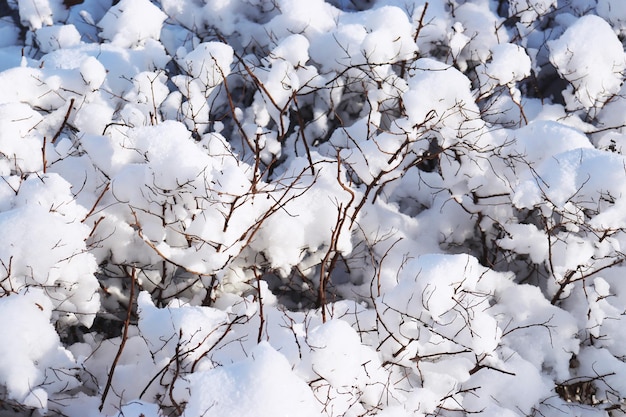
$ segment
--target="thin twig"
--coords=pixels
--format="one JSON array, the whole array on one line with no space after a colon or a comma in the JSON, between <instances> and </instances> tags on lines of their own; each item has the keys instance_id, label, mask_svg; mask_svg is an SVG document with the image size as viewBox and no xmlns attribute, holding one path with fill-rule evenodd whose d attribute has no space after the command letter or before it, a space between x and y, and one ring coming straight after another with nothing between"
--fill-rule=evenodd
<instances>
[{"instance_id":1,"label":"thin twig","mask_svg":"<svg viewBox=\"0 0 626 417\"><path fill-rule=\"evenodd\" d=\"M257 284L258 297L259 305L259 312L260 322L259 326L257 339L257 343L260 343L262 340L263 328L265 324L264 312L262 296L261 287L261 277L255 267L253 270Z\"/></svg>"},{"instance_id":2,"label":"thin twig","mask_svg":"<svg viewBox=\"0 0 626 417\"><path fill-rule=\"evenodd\" d=\"M428 2L425 2L423 10L418 23L418 27L414 36L414 41L417 42L420 33L422 28L423 28L423 22L426 12L428 8L429 4Z\"/></svg>"},{"instance_id":3,"label":"thin twig","mask_svg":"<svg viewBox=\"0 0 626 417\"><path fill-rule=\"evenodd\" d=\"M46 149L47 139L48 138L44 136L43 140L42 149L42 157L43 169L43 173L46 174L47 168Z\"/></svg>"},{"instance_id":4,"label":"thin twig","mask_svg":"<svg viewBox=\"0 0 626 417\"><path fill-rule=\"evenodd\" d=\"M300 127L300 131L299 131L307 157L312 175L315 175L315 171L314 166L311 155L310 150L305 134L305 123L302 116L295 92L292 97L294 104L296 108L296 112L298 123Z\"/></svg>"},{"instance_id":5,"label":"thin twig","mask_svg":"<svg viewBox=\"0 0 626 417\"><path fill-rule=\"evenodd\" d=\"M183 334L182 327L179 331L179 339L176 344L175 351L175 359L176 357L175 365L175 369L172 381L169 387L169 396L171 401L175 408L178 416L183 414L181 407L174 398L174 385L180 374L180 345L182 338Z\"/></svg>"},{"instance_id":6,"label":"thin twig","mask_svg":"<svg viewBox=\"0 0 626 417\"><path fill-rule=\"evenodd\" d=\"M101 403L99 407L99 411L102 411L107 396L112 383L113 376L118 362L121 357L123 351L128 337L128 331L132 314L132 309L135 290L136 271L136 267L132 266L132 271L130 276L131 280L130 295L127 310L127 314L124 323L124 327L121 341L116 355L112 364L101 400Z\"/></svg>"},{"instance_id":7,"label":"thin twig","mask_svg":"<svg viewBox=\"0 0 626 417\"><path fill-rule=\"evenodd\" d=\"M63 121L61 125L50 142L54 145L56 141L59 137L65 127L66 126L74 104L75 100L74 98L71 98L69 107L68 108Z\"/></svg>"},{"instance_id":8,"label":"thin twig","mask_svg":"<svg viewBox=\"0 0 626 417\"><path fill-rule=\"evenodd\" d=\"M95 212L96 208L104 196L106 192L110 189L110 183L107 183L105 187L96 200L91 209L83 219L80 223L83 223ZM45 174L45 169L44 172Z\"/></svg>"}]
</instances>

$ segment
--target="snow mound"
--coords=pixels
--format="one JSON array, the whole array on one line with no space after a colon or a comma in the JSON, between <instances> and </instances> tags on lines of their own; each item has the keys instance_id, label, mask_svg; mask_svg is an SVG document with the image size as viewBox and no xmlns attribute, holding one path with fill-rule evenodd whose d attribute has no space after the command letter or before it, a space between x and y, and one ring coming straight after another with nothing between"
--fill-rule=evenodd
<instances>
[{"instance_id":1,"label":"snow mound","mask_svg":"<svg viewBox=\"0 0 626 417\"><path fill-rule=\"evenodd\" d=\"M557 40L549 41L550 60L561 76L571 84L565 97L568 107L574 109L581 107L585 109L600 106L606 102L609 98L619 91L623 78L622 73L626 65L626 57L621 43L610 25L603 19L594 15L588 15L580 18L571 26Z\"/></svg>"},{"instance_id":2,"label":"snow mound","mask_svg":"<svg viewBox=\"0 0 626 417\"><path fill-rule=\"evenodd\" d=\"M249 359L202 372L196 373L189 377L189 386L185 390L185 395L190 395L183 416L196 416L204 414L208 410L217 415L266 416L288 415L297 409L300 416L320 416L321 406L316 400L307 384L295 375L286 359L268 344L262 341L250 354Z\"/></svg>"}]
</instances>

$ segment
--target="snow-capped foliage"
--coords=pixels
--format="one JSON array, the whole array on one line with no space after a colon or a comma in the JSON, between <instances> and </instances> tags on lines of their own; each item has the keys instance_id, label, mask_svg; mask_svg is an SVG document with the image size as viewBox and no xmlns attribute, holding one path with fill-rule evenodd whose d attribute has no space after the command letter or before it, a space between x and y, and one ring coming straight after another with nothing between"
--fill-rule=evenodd
<instances>
[{"instance_id":1,"label":"snow-capped foliage","mask_svg":"<svg viewBox=\"0 0 626 417\"><path fill-rule=\"evenodd\" d=\"M626 57L621 43L610 24L600 17L593 15L587 15L576 20L558 39L548 42L551 61L561 76L571 84L564 96L568 109L599 107L607 101L618 92L623 80L623 74L626 64Z\"/></svg>"},{"instance_id":2,"label":"snow-capped foliage","mask_svg":"<svg viewBox=\"0 0 626 417\"><path fill-rule=\"evenodd\" d=\"M442 416L617 416L626 414L626 287L624 283L626 232L626 91L624 86L626 9L619 0L221 0L10 0L0 3L0 203L0 315L1 319L0 414L87 416Z\"/></svg>"}]
</instances>

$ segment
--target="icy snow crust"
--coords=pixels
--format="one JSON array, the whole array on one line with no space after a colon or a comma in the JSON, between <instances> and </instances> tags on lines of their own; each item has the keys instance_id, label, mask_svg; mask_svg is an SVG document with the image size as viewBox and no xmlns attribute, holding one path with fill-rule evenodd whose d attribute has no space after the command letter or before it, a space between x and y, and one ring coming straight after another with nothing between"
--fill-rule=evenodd
<instances>
[{"instance_id":1,"label":"icy snow crust","mask_svg":"<svg viewBox=\"0 0 626 417\"><path fill-rule=\"evenodd\" d=\"M626 9L622 0L306 0L83 0L8 0L0 8L0 124L0 415L96 417L216 416L621 416L626 412L626 254L626 91L624 86Z\"/></svg>"}]
</instances>

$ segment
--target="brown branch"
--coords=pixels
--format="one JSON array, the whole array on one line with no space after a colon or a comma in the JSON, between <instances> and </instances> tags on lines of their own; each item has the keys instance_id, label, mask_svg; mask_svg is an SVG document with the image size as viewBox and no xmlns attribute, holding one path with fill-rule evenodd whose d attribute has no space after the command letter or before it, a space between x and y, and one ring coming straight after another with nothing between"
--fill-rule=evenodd
<instances>
[{"instance_id":1,"label":"brown branch","mask_svg":"<svg viewBox=\"0 0 626 417\"><path fill-rule=\"evenodd\" d=\"M74 104L75 100L74 98L71 98L69 107L68 108L63 121L61 125L50 142L54 145L56 141L59 137L65 127L66 126Z\"/></svg>"},{"instance_id":2,"label":"brown branch","mask_svg":"<svg viewBox=\"0 0 626 417\"><path fill-rule=\"evenodd\" d=\"M90 210L80 223L83 223L95 212L96 208L104 196L104 195L110 188L110 183L107 183L105 187L98 197Z\"/></svg>"},{"instance_id":3,"label":"brown branch","mask_svg":"<svg viewBox=\"0 0 626 417\"><path fill-rule=\"evenodd\" d=\"M259 312L260 322L259 326L257 339L257 343L261 343L262 339L263 328L265 324L264 310L261 289L261 277L255 267L253 271L256 280L257 286L259 306Z\"/></svg>"},{"instance_id":4,"label":"brown branch","mask_svg":"<svg viewBox=\"0 0 626 417\"><path fill-rule=\"evenodd\" d=\"M90 238L94 235L96 229L101 222L101 221L105 219L104 215L103 217L102 215L94 224L91 231L86 240Z\"/></svg>"},{"instance_id":5,"label":"brown branch","mask_svg":"<svg viewBox=\"0 0 626 417\"><path fill-rule=\"evenodd\" d=\"M231 111L232 119L236 125L243 139L248 145L251 150L254 151L254 148L240 121L236 115L236 106L233 100L232 95L229 88L227 78L221 68L218 64L217 60L213 57L214 62L217 69L220 73L222 77L222 82L224 86L226 93L228 104Z\"/></svg>"},{"instance_id":6,"label":"brown branch","mask_svg":"<svg viewBox=\"0 0 626 417\"><path fill-rule=\"evenodd\" d=\"M482 369L488 369L492 370L508 375L512 376L516 376L516 374L512 372L503 370L489 365L481 364L477 364L474 368L469 371L469 375L473 375L474 374Z\"/></svg>"},{"instance_id":7,"label":"brown branch","mask_svg":"<svg viewBox=\"0 0 626 417\"><path fill-rule=\"evenodd\" d=\"M242 234L239 239L227 248L228 249L238 242L242 242L245 241L241 249L249 246L257 232L260 230L264 222L272 215L281 209L286 211L284 207L291 201L301 196L313 186L317 180L317 176L313 177L313 181L302 190L297 190L296 186L303 176L308 168L298 173L298 175L294 177L291 183L287 186L279 197L280 198L274 198L270 193L267 198L272 197L274 200L274 204L250 227L244 232ZM297 194L289 195L290 191L295 189L299 192Z\"/></svg>"},{"instance_id":8,"label":"brown branch","mask_svg":"<svg viewBox=\"0 0 626 417\"><path fill-rule=\"evenodd\" d=\"M205 343L221 326L226 325L227 327L225 331L211 347L200 355L193 363L191 368L190 373L194 372L197 365L201 359L205 357L211 351L228 335L233 325L240 323L242 318L248 318L245 316L238 316L228 323L223 323L209 332L196 346L181 353L179 349L182 337L182 331L179 331L178 335L179 339L177 343L176 353L148 382L140 394L138 398L142 399L152 384L156 381L159 376L163 376L174 362L177 362L176 366L177 366L176 374L180 374L180 361L182 356L188 356L196 351L206 344Z\"/></svg>"},{"instance_id":9,"label":"brown branch","mask_svg":"<svg viewBox=\"0 0 626 417\"><path fill-rule=\"evenodd\" d=\"M180 342L182 338L182 327L179 331L179 339L177 343L175 349L175 359L176 357L174 374L172 378L172 381L169 387L169 397L171 401L175 408L178 415L182 415L183 411L177 401L175 401L173 392L174 390L174 385L180 374L180 356L179 358L180 350Z\"/></svg>"},{"instance_id":10,"label":"brown branch","mask_svg":"<svg viewBox=\"0 0 626 417\"><path fill-rule=\"evenodd\" d=\"M326 322L326 285L335 266L339 257L339 253L337 249L338 241L345 223L348 218L348 211L354 202L355 198L355 193L349 187L345 185L341 179L341 158L339 150L337 152L337 182L344 190L350 194L350 199L344 208L343 204L338 205L337 220L334 228L331 233L330 245L325 255L320 264L319 280L320 280L318 293L317 306L321 308L322 322ZM352 227L355 216L353 216L350 228ZM333 257L328 264L331 254Z\"/></svg>"},{"instance_id":11,"label":"brown branch","mask_svg":"<svg viewBox=\"0 0 626 417\"><path fill-rule=\"evenodd\" d=\"M130 276L131 280L130 295L127 310L127 314L124 323L124 327L121 341L116 355L113 361L102 396L99 411L102 411L106 398L111 387L113 376L118 362L121 357L123 351L128 337L128 331L132 314L132 309L135 290L136 271L136 267L133 266Z\"/></svg>"},{"instance_id":12,"label":"brown branch","mask_svg":"<svg viewBox=\"0 0 626 417\"><path fill-rule=\"evenodd\" d=\"M305 135L305 124L301 114L295 92L292 97L296 108L296 112L298 123L300 127L300 134L310 167L312 175L315 175L315 171L309 147Z\"/></svg>"},{"instance_id":13,"label":"brown branch","mask_svg":"<svg viewBox=\"0 0 626 417\"><path fill-rule=\"evenodd\" d=\"M428 2L425 2L423 10L418 23L418 27L414 36L414 42L417 42L420 33L423 27L423 21L425 17L426 12L428 8L429 4Z\"/></svg>"},{"instance_id":14,"label":"brown branch","mask_svg":"<svg viewBox=\"0 0 626 417\"><path fill-rule=\"evenodd\" d=\"M620 264L626 261L626 258L620 258L608 264L598 268L588 273L581 273L581 277L574 278L574 274L575 274L577 270L571 270L566 273L564 281L560 284L559 288L551 300L551 304L555 305L559 301L562 294L566 286L572 283L583 280L592 276L604 270Z\"/></svg>"},{"instance_id":15,"label":"brown branch","mask_svg":"<svg viewBox=\"0 0 626 417\"><path fill-rule=\"evenodd\" d=\"M46 150L47 138L45 135L43 139L42 150L42 157L43 169L43 173L46 174L47 168Z\"/></svg>"},{"instance_id":16,"label":"brown branch","mask_svg":"<svg viewBox=\"0 0 626 417\"><path fill-rule=\"evenodd\" d=\"M243 319L247 319L248 317L244 315L240 315L235 317L232 321L226 324L226 328L224 332L206 351L199 355L192 365L191 369L191 373L195 372L196 367L203 358L204 358L223 341L230 332L233 326L242 322Z\"/></svg>"}]
</instances>

